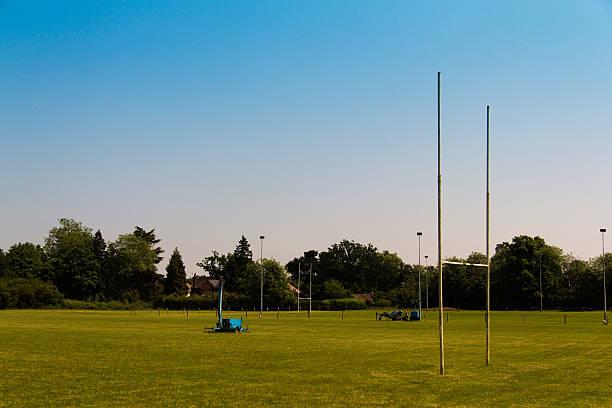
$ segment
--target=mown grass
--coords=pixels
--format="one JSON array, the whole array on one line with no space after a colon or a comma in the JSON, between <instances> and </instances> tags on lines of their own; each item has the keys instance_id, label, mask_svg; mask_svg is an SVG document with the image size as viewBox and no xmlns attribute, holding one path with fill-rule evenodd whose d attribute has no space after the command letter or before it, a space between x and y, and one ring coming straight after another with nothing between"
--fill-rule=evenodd
<instances>
[{"instance_id":1,"label":"mown grass","mask_svg":"<svg viewBox=\"0 0 612 408\"><path fill-rule=\"evenodd\" d=\"M438 347L437 312L429 312L423 322L376 321L374 311L347 311L341 321L341 312L313 312L310 321L305 313L281 312L278 321L275 312L266 313L261 321L254 312L248 315L249 333L203 333L203 327L215 324L214 312L193 312L187 317L181 312L136 312L51 310L47 311L0 311L0 407L112 407L303 406L375 406L472 407L476 406L529 407L612 406L612 328L601 326L601 313L528 312L523 325L523 312L494 312L492 319L492 366L484 365L484 318L481 312L450 312L446 330L446 376L438 375ZM563 324L563 314L567 314L567 325Z\"/></svg>"}]
</instances>

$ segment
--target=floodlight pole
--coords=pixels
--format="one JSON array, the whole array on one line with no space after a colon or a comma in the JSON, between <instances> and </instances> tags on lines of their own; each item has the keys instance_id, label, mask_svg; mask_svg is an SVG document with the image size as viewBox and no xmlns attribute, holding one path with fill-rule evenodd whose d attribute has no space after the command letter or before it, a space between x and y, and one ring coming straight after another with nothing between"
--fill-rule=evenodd
<instances>
[{"instance_id":1,"label":"floodlight pole","mask_svg":"<svg viewBox=\"0 0 612 408\"><path fill-rule=\"evenodd\" d=\"M486 178L486 246L487 268L487 282L486 305L486 365L490 365L490 209L489 172L489 148L490 106L487 106L487 114L486 123L487 127L486 132L487 139Z\"/></svg>"},{"instance_id":2,"label":"floodlight pole","mask_svg":"<svg viewBox=\"0 0 612 408\"><path fill-rule=\"evenodd\" d=\"M264 272L263 261L263 241L266 237L262 235L260 237L260 262L261 270L260 291L260 314L259 318L263 318L263 276Z\"/></svg>"},{"instance_id":3,"label":"floodlight pole","mask_svg":"<svg viewBox=\"0 0 612 408\"><path fill-rule=\"evenodd\" d=\"M439 283L439 337L440 359L440 374L444 375L444 336L443 332L444 328L443 317L443 289L442 256L442 235L441 212L441 165L440 161L441 157L440 152L441 137L440 104L440 72L437 73L437 118L438 154L438 175L437 179L438 187L438 261Z\"/></svg>"},{"instance_id":4,"label":"floodlight pole","mask_svg":"<svg viewBox=\"0 0 612 408\"><path fill-rule=\"evenodd\" d=\"M425 271L426 289L426 309L428 312L429 308L429 306L428 299L429 301L428 290L428 273L427 275L428 269L428 255L424 255L425 260L425 264L426 268Z\"/></svg>"},{"instance_id":5,"label":"floodlight pole","mask_svg":"<svg viewBox=\"0 0 612 408\"><path fill-rule=\"evenodd\" d=\"M607 311L607 303L606 282L605 261L605 249L604 234L606 231L605 227L599 230L602 234L602 256L603 272L603 276L604 298L604 324L606 325L608 324Z\"/></svg>"},{"instance_id":6,"label":"floodlight pole","mask_svg":"<svg viewBox=\"0 0 612 408\"><path fill-rule=\"evenodd\" d=\"M420 247L422 232L417 232L418 242L418 275L419 297L419 320L421 320L422 316L422 307L421 288L421 264L420 251L421 245Z\"/></svg>"}]
</instances>

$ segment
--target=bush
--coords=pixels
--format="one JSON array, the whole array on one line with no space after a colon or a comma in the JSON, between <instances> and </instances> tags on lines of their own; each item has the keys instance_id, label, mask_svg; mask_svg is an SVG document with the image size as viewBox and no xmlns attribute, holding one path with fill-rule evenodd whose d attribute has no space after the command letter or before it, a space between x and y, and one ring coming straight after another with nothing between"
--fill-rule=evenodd
<instances>
[{"instance_id":1,"label":"bush","mask_svg":"<svg viewBox=\"0 0 612 408\"><path fill-rule=\"evenodd\" d=\"M376 308L387 308L392 306L392 302L390 300L386 299L380 299L375 302L372 303L372 306Z\"/></svg>"},{"instance_id":2,"label":"bush","mask_svg":"<svg viewBox=\"0 0 612 408\"><path fill-rule=\"evenodd\" d=\"M344 299L329 299L321 301L321 310L361 310L366 308L365 300L361 299L349 298Z\"/></svg>"},{"instance_id":3,"label":"bush","mask_svg":"<svg viewBox=\"0 0 612 408\"><path fill-rule=\"evenodd\" d=\"M151 305L147 303L142 302L128 303L124 303L119 301L101 302L97 301L93 302L69 299L64 300L64 307L68 309L81 310L118 310L141 309L148 309Z\"/></svg>"},{"instance_id":4,"label":"bush","mask_svg":"<svg viewBox=\"0 0 612 408\"><path fill-rule=\"evenodd\" d=\"M186 297L174 294L158 299L154 304L154 307L159 308L166 308L172 310L181 310L185 309L194 310L198 309L201 310L212 310L217 306L218 298L216 295L198 296L194 296ZM228 306L224 301L224 307ZM225 293L224 295L224 299L225 301Z\"/></svg>"},{"instance_id":5,"label":"bush","mask_svg":"<svg viewBox=\"0 0 612 408\"><path fill-rule=\"evenodd\" d=\"M181 310L185 309L194 310L215 310L218 306L218 293L211 293L203 296L194 295L189 297L186 297L174 294L157 299L152 305L156 308L166 308L170 310ZM246 295L238 294L224 291L223 296L223 310L229 309L234 310L250 309L251 306Z\"/></svg>"},{"instance_id":6,"label":"bush","mask_svg":"<svg viewBox=\"0 0 612 408\"><path fill-rule=\"evenodd\" d=\"M33 279L14 278L14 279L4 278L0 280L0 309L11 308L30 308L53 307L58 307L62 306L64 301L63 296L53 284Z\"/></svg>"},{"instance_id":7,"label":"bush","mask_svg":"<svg viewBox=\"0 0 612 408\"><path fill-rule=\"evenodd\" d=\"M318 310L322 309L321 303L323 303L319 300L312 300L312 310ZM301 310L303 310L307 311L309 307L309 300L306 300L300 299L300 306ZM297 308L297 300L295 305L291 305L291 309L294 310ZM286 306L285 309L287 308Z\"/></svg>"}]
</instances>

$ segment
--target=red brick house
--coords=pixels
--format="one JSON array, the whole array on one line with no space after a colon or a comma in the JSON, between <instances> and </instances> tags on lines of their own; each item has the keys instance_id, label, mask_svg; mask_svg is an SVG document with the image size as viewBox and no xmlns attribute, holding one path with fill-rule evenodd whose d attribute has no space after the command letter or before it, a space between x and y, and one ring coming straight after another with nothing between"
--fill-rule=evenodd
<instances>
[{"instance_id":1,"label":"red brick house","mask_svg":"<svg viewBox=\"0 0 612 408\"><path fill-rule=\"evenodd\" d=\"M367 293L365 294L352 294L352 297L356 299L365 300L367 304L368 303L372 303L374 300L371 294L367 294Z\"/></svg>"},{"instance_id":2,"label":"red brick house","mask_svg":"<svg viewBox=\"0 0 612 408\"><path fill-rule=\"evenodd\" d=\"M192 295L203 296L208 294L214 292L218 291L219 287L219 280L211 279L207 279L200 277L194 276L193 283L187 296Z\"/></svg>"}]
</instances>

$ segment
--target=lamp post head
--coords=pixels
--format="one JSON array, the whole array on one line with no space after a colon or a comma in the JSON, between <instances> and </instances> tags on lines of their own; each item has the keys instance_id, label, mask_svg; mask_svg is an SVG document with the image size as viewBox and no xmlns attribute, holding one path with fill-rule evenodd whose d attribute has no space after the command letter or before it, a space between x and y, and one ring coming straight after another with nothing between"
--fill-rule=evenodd
<instances>
[{"instance_id":1,"label":"lamp post head","mask_svg":"<svg viewBox=\"0 0 612 408\"><path fill-rule=\"evenodd\" d=\"M606 231L606 229L605 228L601 228L600 231L600 232L605 233Z\"/></svg>"},{"instance_id":2,"label":"lamp post head","mask_svg":"<svg viewBox=\"0 0 612 408\"><path fill-rule=\"evenodd\" d=\"M427 259L428 259L428 255L424 255L424 258Z\"/></svg>"},{"instance_id":3,"label":"lamp post head","mask_svg":"<svg viewBox=\"0 0 612 408\"><path fill-rule=\"evenodd\" d=\"M262 234L259 238L262 240L265 238L264 234L263 236Z\"/></svg>"},{"instance_id":4,"label":"lamp post head","mask_svg":"<svg viewBox=\"0 0 612 408\"><path fill-rule=\"evenodd\" d=\"M422 236L422 232L417 232L417 236Z\"/></svg>"}]
</instances>

